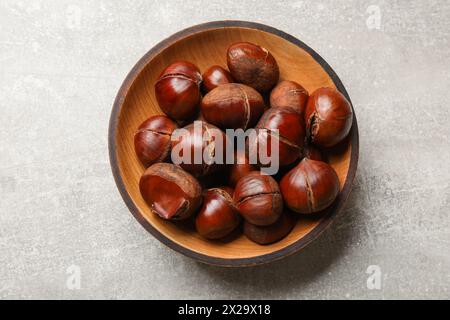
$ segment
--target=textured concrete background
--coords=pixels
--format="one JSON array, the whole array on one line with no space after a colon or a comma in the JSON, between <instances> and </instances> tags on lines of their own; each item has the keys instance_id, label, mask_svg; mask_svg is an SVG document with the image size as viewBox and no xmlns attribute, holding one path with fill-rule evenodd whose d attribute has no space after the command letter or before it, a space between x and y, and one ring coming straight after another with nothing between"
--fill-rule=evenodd
<instances>
[{"instance_id":1,"label":"textured concrete background","mask_svg":"<svg viewBox=\"0 0 450 320\"><path fill-rule=\"evenodd\" d=\"M450 3L446 1L262 1L102 1L0 1L0 298L370 298L450 298L450 148L449 144L450 128L450 72ZM128 212L116 188L110 171L107 149L107 127L113 99L126 74L147 50L176 31L198 23L224 19L240 19L265 23L290 33L307 43L326 59L339 75L353 100L360 129L360 160L356 181L344 213L333 226L303 252L276 263L251 269L233 270L205 266L175 253L151 237ZM80 289L73 277L81 274ZM381 288L370 279L381 278Z\"/></svg>"}]
</instances>

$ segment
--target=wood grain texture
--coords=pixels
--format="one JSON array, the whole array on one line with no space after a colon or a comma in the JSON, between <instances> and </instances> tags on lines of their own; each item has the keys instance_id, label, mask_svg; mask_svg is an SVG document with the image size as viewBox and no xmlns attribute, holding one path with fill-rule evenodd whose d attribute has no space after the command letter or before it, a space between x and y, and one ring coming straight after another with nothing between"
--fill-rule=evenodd
<instances>
[{"instance_id":1,"label":"wood grain texture","mask_svg":"<svg viewBox=\"0 0 450 320\"><path fill-rule=\"evenodd\" d=\"M128 75L118 93L113 108L110 121L109 137L110 160L116 182L123 198L132 213L143 226L158 239L170 247L186 255L206 263L224 266L249 266L274 261L298 251L318 236L331 222L342 208L349 194L356 170L358 157L358 129L355 115L349 137L337 147L333 148L329 157L330 163L338 174L341 187L341 192L332 207L318 219L300 219L291 233L284 239L271 245L263 246L251 242L244 236L240 236L230 241L209 241L202 238L191 228L181 224L163 221L151 212L139 193L139 180L144 170L135 154L133 144L133 133L143 120L154 114L161 114L154 93L154 85L160 72L169 64L177 60L186 60L195 63L202 72L212 65L220 65L226 68L226 50L231 43L239 41L249 41L267 48L274 56L280 66L280 78L299 82L310 92L324 86L337 88L350 100L344 87L335 73L322 58L299 40L281 31L261 24L239 21L218 21L195 26L180 32L163 41L150 50L136 65Z\"/></svg>"}]
</instances>

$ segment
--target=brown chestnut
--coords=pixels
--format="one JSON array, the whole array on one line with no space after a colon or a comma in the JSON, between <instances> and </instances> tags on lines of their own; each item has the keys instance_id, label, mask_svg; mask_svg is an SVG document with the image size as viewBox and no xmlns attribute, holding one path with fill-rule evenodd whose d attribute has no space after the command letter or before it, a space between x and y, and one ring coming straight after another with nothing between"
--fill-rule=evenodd
<instances>
[{"instance_id":1,"label":"brown chestnut","mask_svg":"<svg viewBox=\"0 0 450 320\"><path fill-rule=\"evenodd\" d=\"M228 140L224 132L218 128L206 122L197 120L193 123L183 128L176 131L172 136L172 162L179 165L182 168L196 177L201 177L207 174L218 170L226 161L226 153Z\"/></svg>"},{"instance_id":2,"label":"brown chestnut","mask_svg":"<svg viewBox=\"0 0 450 320\"><path fill-rule=\"evenodd\" d=\"M320 88L313 92L308 101L305 113L305 121L310 141L322 147L331 147L342 141L348 134L352 126L353 116L352 107L346 98L338 91L332 88Z\"/></svg>"},{"instance_id":3,"label":"brown chestnut","mask_svg":"<svg viewBox=\"0 0 450 320\"><path fill-rule=\"evenodd\" d=\"M340 187L339 180L337 175L333 168L324 162L304 158L301 162L283 177L280 183L280 189L286 205L292 210L296 212L305 214L318 212L325 209L333 203L339 193Z\"/></svg>"},{"instance_id":4,"label":"brown chestnut","mask_svg":"<svg viewBox=\"0 0 450 320\"><path fill-rule=\"evenodd\" d=\"M236 185L234 196L234 201L240 213L246 221L256 225L268 225L275 222L281 214L283 210L283 202L277 182L273 178L258 171L253 171L239 180Z\"/></svg>"},{"instance_id":5,"label":"brown chestnut","mask_svg":"<svg viewBox=\"0 0 450 320\"><path fill-rule=\"evenodd\" d=\"M233 202L232 193L233 195L233 190L228 187L224 187L220 188L213 188L204 192L204 198L203 205L195 221L197 231L202 236L209 239L216 239L223 238L235 229L240 224L240 217L238 211Z\"/></svg>"},{"instance_id":6,"label":"brown chestnut","mask_svg":"<svg viewBox=\"0 0 450 320\"><path fill-rule=\"evenodd\" d=\"M248 157L246 154L245 150L240 150L240 149L235 152L234 164L229 167L229 185L234 187L240 179L248 174L253 171L257 170L256 165L250 164Z\"/></svg>"},{"instance_id":7,"label":"brown chestnut","mask_svg":"<svg viewBox=\"0 0 450 320\"><path fill-rule=\"evenodd\" d=\"M171 64L161 72L158 80L155 85L155 94L159 105L163 112L171 118L175 120L183 120L192 119L198 111L198 107L201 99L200 86L202 79L199 69L192 63L185 61L180 61Z\"/></svg>"},{"instance_id":8,"label":"brown chestnut","mask_svg":"<svg viewBox=\"0 0 450 320\"><path fill-rule=\"evenodd\" d=\"M191 216L200 207L202 200L201 187L196 179L191 175L175 165L167 163L156 163L149 167L144 173L140 180L139 186L142 197L150 207L152 211L163 219L174 220L183 220Z\"/></svg>"},{"instance_id":9,"label":"brown chestnut","mask_svg":"<svg viewBox=\"0 0 450 320\"><path fill-rule=\"evenodd\" d=\"M289 234L295 225L295 220L291 213L285 212L278 218L276 222L270 225L264 226L258 226L250 223L246 221L244 223L244 233L248 239L252 241L262 245L269 244L276 242L280 240Z\"/></svg>"},{"instance_id":10,"label":"brown chestnut","mask_svg":"<svg viewBox=\"0 0 450 320\"><path fill-rule=\"evenodd\" d=\"M271 53L267 49L255 44L247 42L239 42L233 44L228 48L227 55L227 65L233 77L236 81L247 85L255 89L260 92L265 92L273 88L279 80L279 68L275 59Z\"/></svg>"},{"instance_id":11,"label":"brown chestnut","mask_svg":"<svg viewBox=\"0 0 450 320\"><path fill-rule=\"evenodd\" d=\"M223 68L216 65L211 67L204 72L202 76L203 81L202 84L203 91L207 93L208 92L217 87L224 84L233 83L234 80L229 72Z\"/></svg>"},{"instance_id":12,"label":"brown chestnut","mask_svg":"<svg viewBox=\"0 0 450 320\"><path fill-rule=\"evenodd\" d=\"M277 84L271 92L270 97L270 104L272 108L285 107L289 107L297 111L303 117L307 102L308 98L308 92L299 84L293 81L284 80Z\"/></svg>"},{"instance_id":13,"label":"brown chestnut","mask_svg":"<svg viewBox=\"0 0 450 320\"><path fill-rule=\"evenodd\" d=\"M204 96L201 105L201 111L203 116L206 121L215 125L223 129L237 129L239 128L246 129L254 126L264 111L265 107L264 101L262 97L257 91L250 87L240 84L231 83L222 85L217 87Z\"/></svg>"},{"instance_id":14,"label":"brown chestnut","mask_svg":"<svg viewBox=\"0 0 450 320\"><path fill-rule=\"evenodd\" d=\"M283 108L269 108L263 115L256 126L257 130L257 134L250 136L248 142L250 154L258 155L258 162L261 163L259 155L262 150L269 157L273 157L271 147L272 139L278 139L278 148L279 164L282 166L292 163L300 157L305 139L305 132L304 123L301 115L291 108ZM278 130L277 132L273 130Z\"/></svg>"},{"instance_id":15,"label":"brown chestnut","mask_svg":"<svg viewBox=\"0 0 450 320\"><path fill-rule=\"evenodd\" d=\"M166 116L162 115L157 115L149 118L140 125L134 136L134 141L135 151L139 159L144 166L147 167L154 163L167 160L170 154L171 146L171 134L177 127L176 123Z\"/></svg>"}]
</instances>

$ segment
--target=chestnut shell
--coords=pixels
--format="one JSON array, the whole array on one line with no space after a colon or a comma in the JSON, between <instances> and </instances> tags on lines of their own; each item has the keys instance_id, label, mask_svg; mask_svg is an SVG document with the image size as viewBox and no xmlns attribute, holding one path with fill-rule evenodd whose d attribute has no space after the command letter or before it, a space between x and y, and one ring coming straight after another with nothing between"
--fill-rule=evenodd
<instances>
[{"instance_id":1,"label":"chestnut shell","mask_svg":"<svg viewBox=\"0 0 450 320\"><path fill-rule=\"evenodd\" d=\"M139 187L142 196L152 211L163 219L172 220L183 220L188 218L196 212L200 206L202 201L202 190L200 185L194 177L177 166L169 163L157 163L147 168L140 180Z\"/></svg>"},{"instance_id":2,"label":"chestnut shell","mask_svg":"<svg viewBox=\"0 0 450 320\"><path fill-rule=\"evenodd\" d=\"M280 240L289 234L294 227L296 222L292 214L288 212L284 212L278 219L275 223L265 226L260 226L254 225L246 221L244 223L244 233L246 237L252 241L262 245L270 244L276 242Z\"/></svg>"},{"instance_id":3,"label":"chestnut shell","mask_svg":"<svg viewBox=\"0 0 450 320\"><path fill-rule=\"evenodd\" d=\"M172 141L173 148L172 151L172 161L177 164L183 169L197 177L201 177L218 170L223 165L213 162L209 163L205 161L203 155L207 153L212 156L218 155L219 153L218 147L222 148L221 153L223 156L220 161L225 165L226 159L226 153L228 140L224 132L213 125L206 122L197 120L197 121L184 127L186 131L177 138L173 136ZM187 163L182 162L183 150L190 150L190 157ZM196 163L195 154L198 153L201 157L199 163ZM213 133L217 134L222 143L217 142ZM195 125L200 124L201 129L197 131Z\"/></svg>"},{"instance_id":4,"label":"chestnut shell","mask_svg":"<svg viewBox=\"0 0 450 320\"><path fill-rule=\"evenodd\" d=\"M250 154L258 154L258 150L268 150L267 155L272 157L271 143L271 139L278 139L279 147L278 153L279 159L279 165L284 166L289 165L299 158L301 154L305 138L305 132L304 123L301 115L291 108L283 108L270 108L263 114L256 127L258 130L256 135L250 136L248 143ZM274 130L278 130L277 134Z\"/></svg>"},{"instance_id":5,"label":"chestnut shell","mask_svg":"<svg viewBox=\"0 0 450 320\"><path fill-rule=\"evenodd\" d=\"M205 191L203 205L198 214L195 222L198 233L202 236L209 239L216 239L223 238L234 230L240 224L240 218L238 210L234 205L232 196L233 190L227 187L222 187L220 188L212 188Z\"/></svg>"},{"instance_id":6,"label":"chestnut shell","mask_svg":"<svg viewBox=\"0 0 450 320\"><path fill-rule=\"evenodd\" d=\"M266 92L275 86L279 78L279 67L274 57L267 49L255 44L248 42L239 42L231 45L227 51L227 65L233 77L236 81L247 85L255 89L260 92Z\"/></svg>"},{"instance_id":7,"label":"chestnut shell","mask_svg":"<svg viewBox=\"0 0 450 320\"><path fill-rule=\"evenodd\" d=\"M258 171L253 171L239 180L236 186L234 194L234 201L241 215L249 222L256 225L268 225L274 223L282 213L283 207L283 202L279 187L276 181L270 176L263 174Z\"/></svg>"},{"instance_id":8,"label":"chestnut shell","mask_svg":"<svg viewBox=\"0 0 450 320\"><path fill-rule=\"evenodd\" d=\"M147 167L154 163L164 161L168 159L170 155L171 145L171 134L177 127L176 123L166 116L162 115L157 115L149 118L142 123L138 128L134 136L134 141L135 151L139 159L144 166Z\"/></svg>"},{"instance_id":9,"label":"chestnut shell","mask_svg":"<svg viewBox=\"0 0 450 320\"><path fill-rule=\"evenodd\" d=\"M262 97L257 91L250 87L242 84L231 83L219 86L206 94L201 103L201 110L203 117L206 121L215 125L223 129L237 129L239 128L246 129L254 126L264 111L265 107L264 101Z\"/></svg>"},{"instance_id":10,"label":"chestnut shell","mask_svg":"<svg viewBox=\"0 0 450 320\"><path fill-rule=\"evenodd\" d=\"M250 164L249 159L247 155L245 150L236 150L235 155L234 162L235 163L229 166L229 175L228 182L233 188L241 178L249 174L249 173L258 169L256 165Z\"/></svg>"},{"instance_id":11,"label":"chestnut shell","mask_svg":"<svg viewBox=\"0 0 450 320\"><path fill-rule=\"evenodd\" d=\"M284 202L290 209L296 212L305 214L318 212L327 208L333 203L340 191L340 185L338 177L333 168L325 162L312 160L305 157L299 164L288 172L281 180L280 185L280 189L283 196Z\"/></svg>"},{"instance_id":12,"label":"chestnut shell","mask_svg":"<svg viewBox=\"0 0 450 320\"><path fill-rule=\"evenodd\" d=\"M284 80L279 82L271 92L270 97L270 104L272 108L287 107L291 108L298 112L303 117L306 106L308 99L308 91L295 81Z\"/></svg>"},{"instance_id":13,"label":"chestnut shell","mask_svg":"<svg viewBox=\"0 0 450 320\"><path fill-rule=\"evenodd\" d=\"M320 88L313 92L308 101L305 113L305 121L310 141L322 147L331 147L342 141L348 134L351 128L353 119L353 112L350 104L344 96L338 90L331 88Z\"/></svg>"},{"instance_id":14,"label":"chestnut shell","mask_svg":"<svg viewBox=\"0 0 450 320\"><path fill-rule=\"evenodd\" d=\"M206 93L221 85L235 82L233 78L229 71L226 70L220 66L214 65L209 68L203 73L202 78L203 79L202 86L204 92Z\"/></svg>"},{"instance_id":15,"label":"chestnut shell","mask_svg":"<svg viewBox=\"0 0 450 320\"><path fill-rule=\"evenodd\" d=\"M155 94L159 105L163 112L171 118L175 120L185 120L192 119L197 113L201 97L200 86L202 79L199 69L192 63L185 61L180 61L171 64L161 72L158 80L155 85Z\"/></svg>"}]
</instances>

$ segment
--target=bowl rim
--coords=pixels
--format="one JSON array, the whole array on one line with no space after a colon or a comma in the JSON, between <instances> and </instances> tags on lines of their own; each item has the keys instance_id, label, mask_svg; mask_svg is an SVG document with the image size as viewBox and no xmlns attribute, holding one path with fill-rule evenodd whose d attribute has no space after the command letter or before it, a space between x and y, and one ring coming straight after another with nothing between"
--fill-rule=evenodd
<instances>
[{"instance_id":1,"label":"bowl rim","mask_svg":"<svg viewBox=\"0 0 450 320\"><path fill-rule=\"evenodd\" d=\"M343 84L335 72L321 56L300 40L289 34L270 26L259 23L237 20L223 20L199 24L182 30L161 41L150 49L134 66L124 80L115 98L109 122L108 137L108 144L110 163L115 182L124 201L130 211L143 227L157 239L170 248L184 255L203 263L225 267L246 267L269 263L284 258L301 250L319 236L331 223L342 209L350 193L357 168L359 153L359 139L357 122L352 102ZM136 206L126 188L119 169L116 142L117 127L123 104L132 85L135 80L153 58L164 49L176 42L188 36L209 30L233 27L261 30L278 36L290 42L304 50L321 66L330 77L339 91L347 98L351 105L353 113L353 119L352 128L349 134L352 147L348 172L343 188L333 206L321 219L320 223L302 238L283 248L270 253L248 258L222 258L210 256L193 251L169 239L147 221Z\"/></svg>"}]
</instances>

